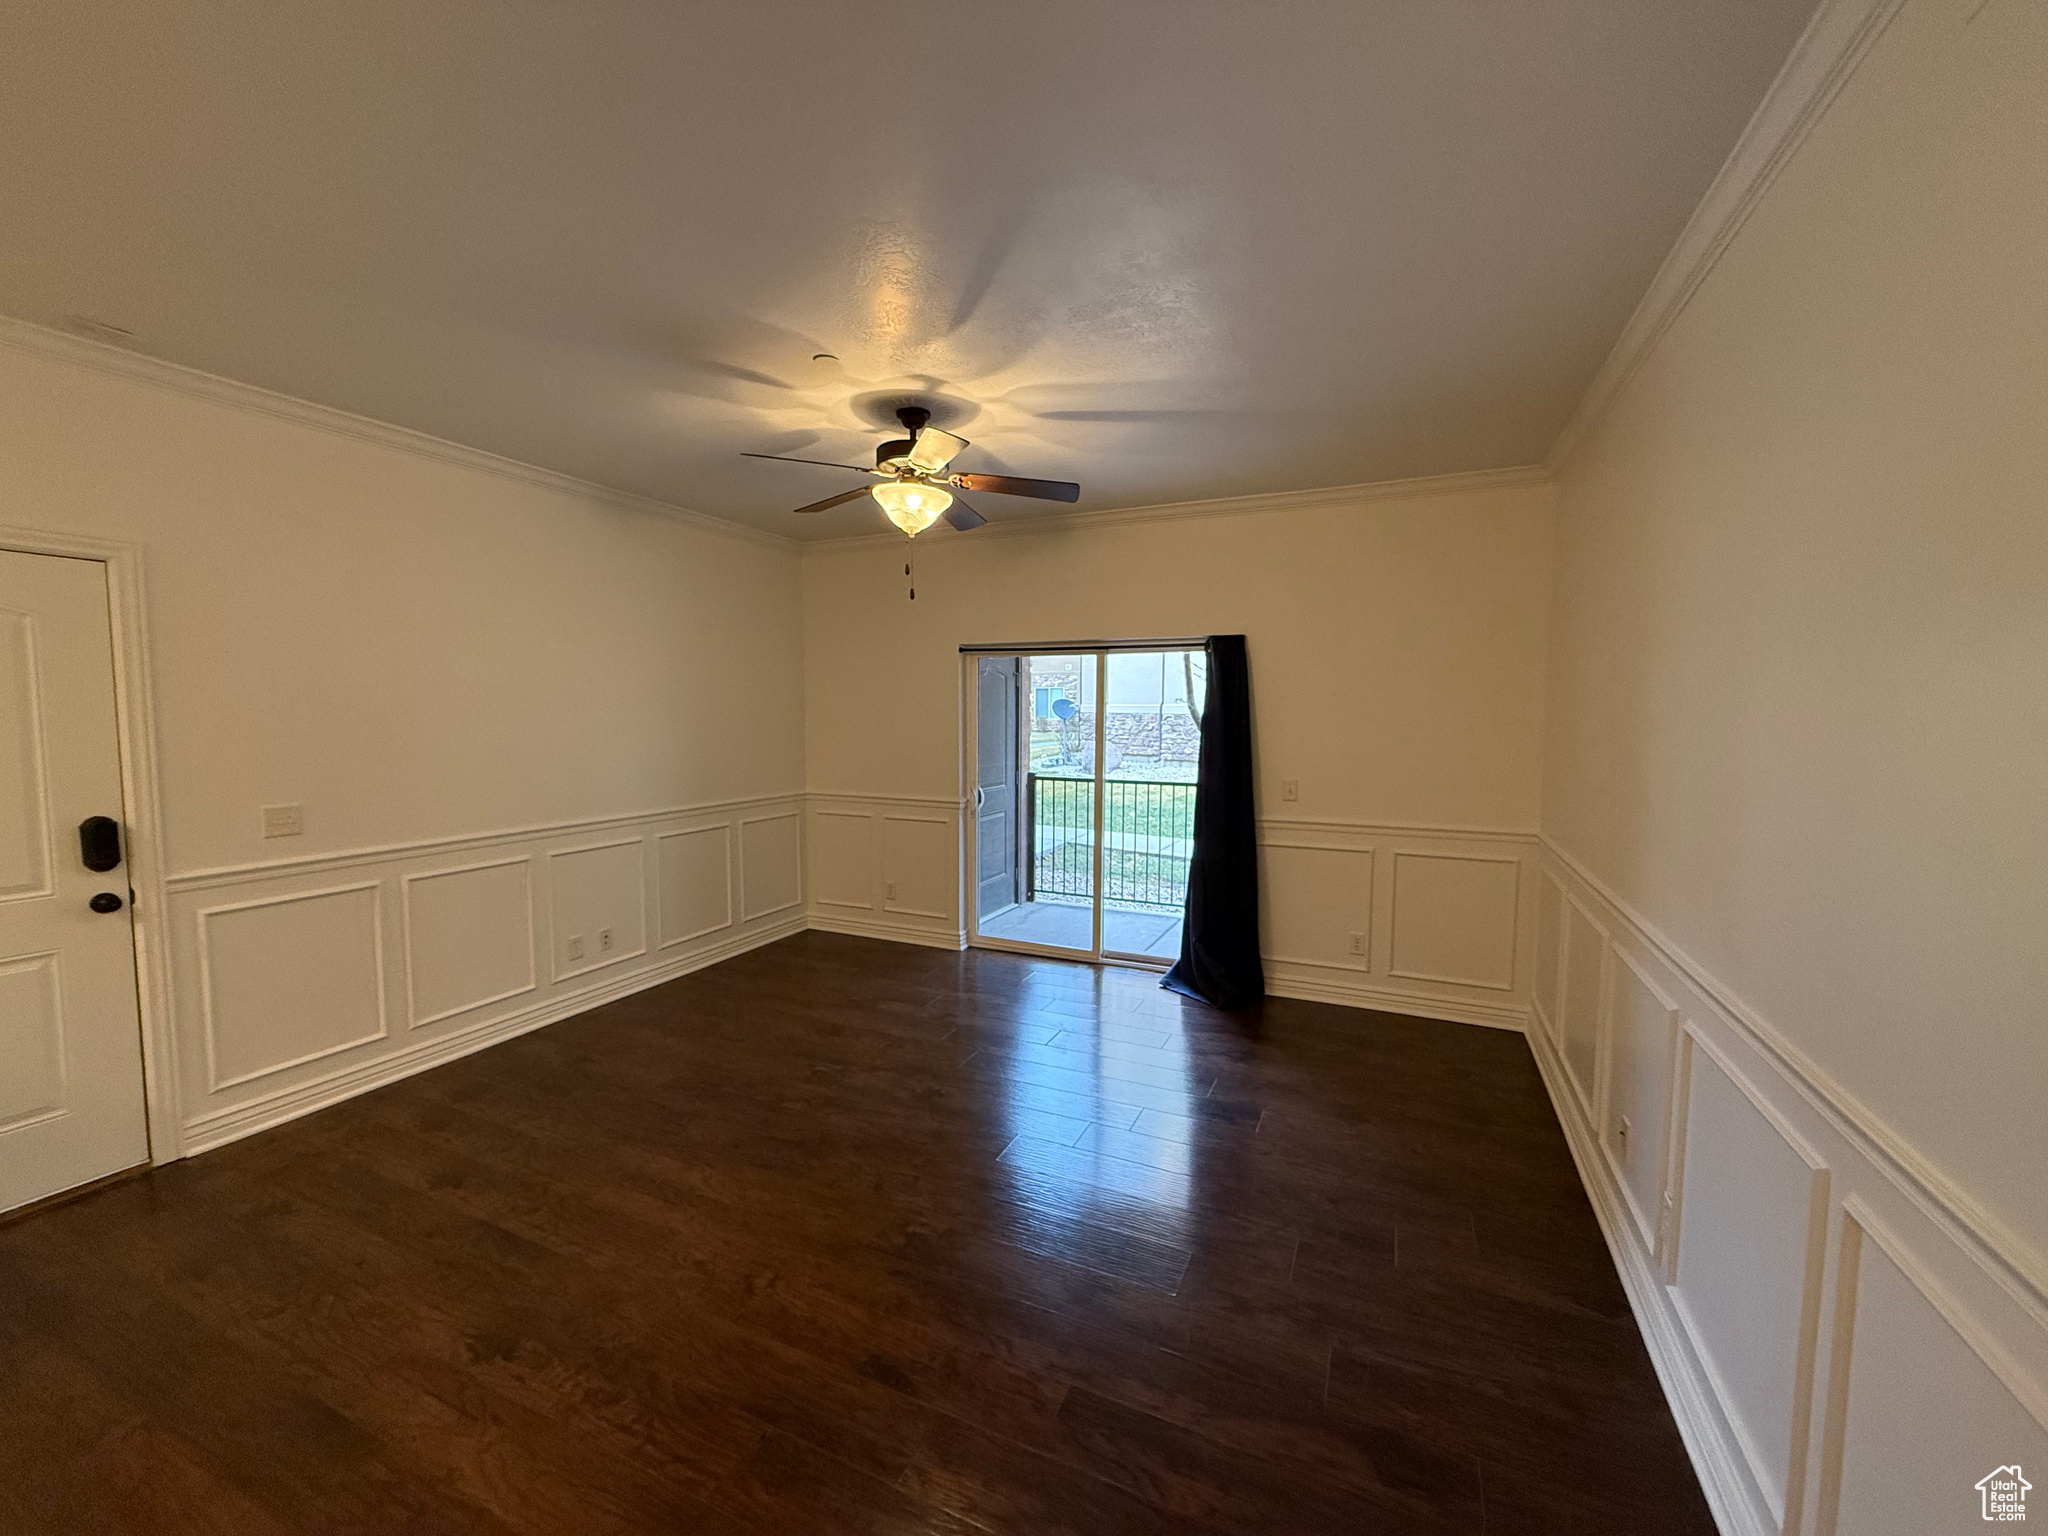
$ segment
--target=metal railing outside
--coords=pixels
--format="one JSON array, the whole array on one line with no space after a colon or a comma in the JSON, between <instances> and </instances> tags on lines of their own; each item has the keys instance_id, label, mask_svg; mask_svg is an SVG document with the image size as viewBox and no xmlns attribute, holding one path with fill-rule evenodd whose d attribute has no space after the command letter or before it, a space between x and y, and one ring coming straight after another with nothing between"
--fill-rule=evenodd
<instances>
[{"instance_id":1,"label":"metal railing outside","mask_svg":"<svg viewBox=\"0 0 2048 1536\"><path fill-rule=\"evenodd\" d=\"M1107 779L1104 784L1103 900L1177 911L1185 904L1193 835L1195 784L1186 782ZM1027 901L1043 896L1092 896L1095 783L1090 779L1029 773L1025 798L1026 840L1032 854L1027 867Z\"/></svg>"}]
</instances>

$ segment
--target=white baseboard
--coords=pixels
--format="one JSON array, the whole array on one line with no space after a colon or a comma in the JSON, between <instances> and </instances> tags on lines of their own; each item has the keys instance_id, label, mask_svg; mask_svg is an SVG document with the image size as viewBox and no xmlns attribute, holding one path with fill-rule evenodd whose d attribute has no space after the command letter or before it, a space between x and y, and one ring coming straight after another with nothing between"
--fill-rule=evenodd
<instances>
[{"instance_id":1,"label":"white baseboard","mask_svg":"<svg viewBox=\"0 0 2048 1536\"><path fill-rule=\"evenodd\" d=\"M1268 968L1267 993L1271 996L1337 1004L1437 1020L1524 1032L1528 1030L1528 1010L1518 1006L1448 998L1344 981L1326 981L1274 973ZM814 930L954 950L969 948L965 936L881 921L812 912L807 925Z\"/></svg>"},{"instance_id":2,"label":"white baseboard","mask_svg":"<svg viewBox=\"0 0 2048 1536\"><path fill-rule=\"evenodd\" d=\"M823 914L813 911L805 924L811 930L913 944L953 951L967 948L965 934L955 931L940 931L876 919L846 917Z\"/></svg>"},{"instance_id":3,"label":"white baseboard","mask_svg":"<svg viewBox=\"0 0 2048 1536\"><path fill-rule=\"evenodd\" d=\"M1962 1489L1956 1520L1974 1516L1978 1461L2048 1460L2048 1326L2040 1259L1752 1009L1564 850L1546 841L1539 909L1539 976L1528 1040L1673 1412L1723 1536L1785 1531L1822 1536L1912 1536L1946 1526L1949 1488Z\"/></svg>"},{"instance_id":4,"label":"white baseboard","mask_svg":"<svg viewBox=\"0 0 2048 1536\"><path fill-rule=\"evenodd\" d=\"M1776 1536L1773 1526L1759 1516L1742 1469L1743 1455L1730 1426L1712 1400L1704 1368L1692 1349L1652 1255L1645 1249L1607 1160L1599 1154L1594 1134L1569 1086L1565 1071L1543 1027L1527 1029L1529 1044L1665 1394L1718 1527L1725 1536Z\"/></svg>"},{"instance_id":5,"label":"white baseboard","mask_svg":"<svg viewBox=\"0 0 2048 1536\"><path fill-rule=\"evenodd\" d=\"M1326 1003L1527 1033L1529 1021L1527 1008L1507 1004L1498 1005L1403 991L1345 980L1323 980L1285 974L1276 976L1269 967L1266 980L1266 992L1271 996Z\"/></svg>"},{"instance_id":6,"label":"white baseboard","mask_svg":"<svg viewBox=\"0 0 2048 1536\"><path fill-rule=\"evenodd\" d=\"M801 932L807 924L800 915L694 953L606 980L536 1005L353 1068L188 1122L184 1128L183 1151L186 1156L202 1153L503 1042Z\"/></svg>"}]
</instances>

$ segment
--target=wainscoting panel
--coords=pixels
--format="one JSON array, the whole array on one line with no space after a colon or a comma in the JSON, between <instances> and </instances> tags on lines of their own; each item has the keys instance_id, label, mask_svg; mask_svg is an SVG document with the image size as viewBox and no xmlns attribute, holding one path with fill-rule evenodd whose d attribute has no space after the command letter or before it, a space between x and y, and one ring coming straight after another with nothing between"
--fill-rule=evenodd
<instances>
[{"instance_id":1,"label":"wainscoting panel","mask_svg":"<svg viewBox=\"0 0 2048 1536\"><path fill-rule=\"evenodd\" d=\"M1710 1047L1688 1034L1691 1061L1682 1183L1676 1198L1681 1221L1672 1291L1679 1315L1727 1413L1757 1488L1781 1524L1787 1498L1798 1499L1801 1447L1794 1427L1803 1421L1810 1376L1824 1235L1826 1170L1752 1095Z\"/></svg>"},{"instance_id":2,"label":"wainscoting panel","mask_svg":"<svg viewBox=\"0 0 2048 1536\"><path fill-rule=\"evenodd\" d=\"M1858 1219L1861 1208L1852 1201L1844 1219L1840 1289L1853 1365L1839 1383L1829 1416L1824 1457L1820 1536L1891 1530L1937 1532L1983 1526L1982 1500L1973 1494L1977 1482L1997 1466L2019 1465L2036 1482L2048 1465L2048 1431L1985 1360L1955 1321L1953 1302L1937 1301L1934 1281L1915 1275L1902 1243ZM1919 1405L1915 1414L1896 1411L1904 1404Z\"/></svg>"},{"instance_id":3,"label":"wainscoting panel","mask_svg":"<svg viewBox=\"0 0 2048 1536\"><path fill-rule=\"evenodd\" d=\"M551 975L559 982L646 954L646 852L642 836L549 852L547 862L550 896Z\"/></svg>"},{"instance_id":4,"label":"wainscoting panel","mask_svg":"<svg viewBox=\"0 0 2048 1536\"><path fill-rule=\"evenodd\" d=\"M743 818L740 824L742 917L749 922L793 911L802 904L802 811L796 809Z\"/></svg>"},{"instance_id":5,"label":"wainscoting panel","mask_svg":"<svg viewBox=\"0 0 2048 1536\"><path fill-rule=\"evenodd\" d=\"M1542 883L1560 888L1562 901L1543 895L1535 925L1554 958L1537 957L1539 1015L1558 1000L1553 1026L1530 1031L1530 1043L1720 1527L1729 1536L1910 1536L1982 1528L1977 1481L2005 1465L2048 1467L2048 1267L1648 922L1554 844L1542 846ZM1623 1115L1632 1123L1625 1147L1616 1134Z\"/></svg>"},{"instance_id":6,"label":"wainscoting panel","mask_svg":"<svg viewBox=\"0 0 2048 1536\"><path fill-rule=\"evenodd\" d=\"M1548 1032L1554 1045L1559 1043L1558 1027L1561 1007L1560 983L1562 978L1563 938L1566 904L1564 889L1548 871L1543 871L1539 881L1535 971L1531 1012L1537 1025Z\"/></svg>"},{"instance_id":7,"label":"wainscoting panel","mask_svg":"<svg viewBox=\"0 0 2048 1536\"><path fill-rule=\"evenodd\" d=\"M965 918L960 895L964 832L961 802L949 799L889 794L869 796L813 792L808 798L806 845L810 875L808 917L812 928L952 949L965 945Z\"/></svg>"},{"instance_id":8,"label":"wainscoting panel","mask_svg":"<svg viewBox=\"0 0 2048 1536\"><path fill-rule=\"evenodd\" d=\"M201 1151L797 931L806 925L800 904L736 924L742 823L751 837L757 897L800 892L800 795L697 805L638 815L182 873L167 880L186 1153ZM570 936L584 940L580 960L565 954Z\"/></svg>"},{"instance_id":9,"label":"wainscoting panel","mask_svg":"<svg viewBox=\"0 0 2048 1536\"><path fill-rule=\"evenodd\" d=\"M1388 974L1400 978L1509 992L1515 991L1516 927L1521 861L1516 857L1403 850L1393 854L1393 923Z\"/></svg>"},{"instance_id":10,"label":"wainscoting panel","mask_svg":"<svg viewBox=\"0 0 2048 1536\"><path fill-rule=\"evenodd\" d=\"M1608 946L1606 933L1579 902L1568 897L1563 928L1563 948L1557 964L1561 977L1562 997L1557 1033L1559 1048L1586 1118L1597 1121L1598 1081L1605 1005Z\"/></svg>"},{"instance_id":11,"label":"wainscoting panel","mask_svg":"<svg viewBox=\"0 0 2048 1536\"><path fill-rule=\"evenodd\" d=\"M810 884L815 906L872 911L876 906L877 857L874 844L876 816L871 811L817 808L811 810L809 828Z\"/></svg>"},{"instance_id":12,"label":"wainscoting panel","mask_svg":"<svg viewBox=\"0 0 2048 1536\"><path fill-rule=\"evenodd\" d=\"M1374 853L1371 847L1343 847L1269 837L1261 844L1262 950L1274 963L1365 975L1370 972L1374 873Z\"/></svg>"},{"instance_id":13,"label":"wainscoting panel","mask_svg":"<svg viewBox=\"0 0 2048 1536\"><path fill-rule=\"evenodd\" d=\"M656 895L658 946L663 950L709 936L733 925L731 827L722 823L656 834Z\"/></svg>"},{"instance_id":14,"label":"wainscoting panel","mask_svg":"<svg viewBox=\"0 0 2048 1536\"><path fill-rule=\"evenodd\" d=\"M1277 817L1261 820L1262 939L1269 994L1520 1030L1528 1022L1535 940L1536 839L1523 833Z\"/></svg>"},{"instance_id":15,"label":"wainscoting panel","mask_svg":"<svg viewBox=\"0 0 2048 1536\"><path fill-rule=\"evenodd\" d=\"M1270 817L1261 823L1262 939L1269 993L1520 1030L1527 1024L1536 951L1537 839L1528 833ZM962 803L946 799L813 791L807 796L808 918L813 928L954 948L966 942L960 887L966 839ZM1410 974L1397 973L1392 960L1398 943Z\"/></svg>"},{"instance_id":16,"label":"wainscoting panel","mask_svg":"<svg viewBox=\"0 0 2048 1536\"><path fill-rule=\"evenodd\" d=\"M884 882L884 909L894 915L953 921L960 883L955 840L956 818L907 810L888 812L880 817L882 870Z\"/></svg>"},{"instance_id":17,"label":"wainscoting panel","mask_svg":"<svg viewBox=\"0 0 2048 1536\"><path fill-rule=\"evenodd\" d=\"M387 1034L380 883L372 881L209 906L198 912L201 1004L209 1092L216 1092L383 1040Z\"/></svg>"},{"instance_id":18,"label":"wainscoting panel","mask_svg":"<svg viewBox=\"0 0 2048 1536\"><path fill-rule=\"evenodd\" d=\"M532 861L522 856L401 876L409 1028L418 1028L531 991L537 986L532 925Z\"/></svg>"},{"instance_id":19,"label":"wainscoting panel","mask_svg":"<svg viewBox=\"0 0 2048 1536\"><path fill-rule=\"evenodd\" d=\"M1627 952L1617 950L1613 979L1607 1096L1602 1124L1603 1146L1646 1246L1657 1249L1671 1161L1675 1054L1678 1048L1680 1020L1676 1006ZM1555 883L1546 876L1545 885L1555 890Z\"/></svg>"}]
</instances>

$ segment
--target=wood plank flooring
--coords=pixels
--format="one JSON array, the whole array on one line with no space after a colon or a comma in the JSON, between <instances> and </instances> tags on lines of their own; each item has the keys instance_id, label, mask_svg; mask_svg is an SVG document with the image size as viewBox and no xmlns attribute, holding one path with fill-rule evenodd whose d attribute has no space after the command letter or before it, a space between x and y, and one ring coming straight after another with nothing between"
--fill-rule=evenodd
<instances>
[{"instance_id":1,"label":"wood plank flooring","mask_svg":"<svg viewBox=\"0 0 2048 1536\"><path fill-rule=\"evenodd\" d=\"M985 952L956 954L813 933L758 951L275 1130L0 1228L0 1531L158 1533L1030 1532L1035 1533L1710 1533L1713 1527L1523 1040L1510 1033L1276 1000L1258 1018L1225 1016L1160 991L1150 976Z\"/></svg>"}]
</instances>

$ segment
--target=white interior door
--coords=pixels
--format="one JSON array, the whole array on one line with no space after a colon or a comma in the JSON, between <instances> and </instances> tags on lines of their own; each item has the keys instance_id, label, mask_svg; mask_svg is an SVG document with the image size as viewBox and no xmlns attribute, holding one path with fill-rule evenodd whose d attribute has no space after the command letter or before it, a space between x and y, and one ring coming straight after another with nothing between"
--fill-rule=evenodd
<instances>
[{"instance_id":1,"label":"white interior door","mask_svg":"<svg viewBox=\"0 0 2048 1536\"><path fill-rule=\"evenodd\" d=\"M123 824L120 865L100 873L86 867L79 828L88 817L124 821L106 571L99 561L0 551L0 1211L8 1210L148 1161L137 987Z\"/></svg>"}]
</instances>

